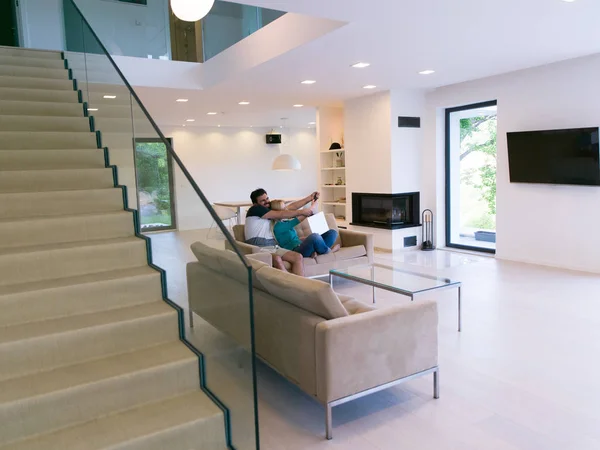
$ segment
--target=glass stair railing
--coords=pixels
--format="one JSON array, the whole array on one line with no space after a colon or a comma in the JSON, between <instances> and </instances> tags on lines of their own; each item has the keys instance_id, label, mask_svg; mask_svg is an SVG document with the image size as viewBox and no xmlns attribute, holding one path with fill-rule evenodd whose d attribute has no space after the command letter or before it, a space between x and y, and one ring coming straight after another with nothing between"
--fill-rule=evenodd
<instances>
[{"instance_id":1,"label":"glass stair railing","mask_svg":"<svg viewBox=\"0 0 600 450\"><path fill-rule=\"evenodd\" d=\"M209 14L199 22L186 22L179 19L172 13L168 0L148 2L144 4L131 4L123 2L89 1L74 0L75 4L87 18L110 55L193 62L204 62L222 52L285 14L280 11L217 0ZM63 9L67 47L73 51L81 51L79 35L79 14L71 7L72 0L63 0ZM90 43L87 52L94 52L93 43Z\"/></svg>"},{"instance_id":2,"label":"glass stair railing","mask_svg":"<svg viewBox=\"0 0 600 450\"><path fill-rule=\"evenodd\" d=\"M91 131L96 132L99 148L104 149L106 166L113 169L115 187L122 189L125 209L133 212L136 236L146 240L148 264L162 273L162 298L179 312L179 338L198 356L200 372L199 388L223 410L224 426L228 447L240 450L259 448L251 266L237 247L233 238L216 213L182 161L150 115L98 36L74 0L64 0L67 48L63 56L73 79L74 88L78 91L85 115L89 117ZM207 302L214 301L209 296L226 292L218 311L211 311L227 320L236 320L238 331L234 337L225 334L202 317L193 314L189 305L186 266L199 260L190 250L190 244L200 240L209 246L216 263L219 258L226 258L241 275L234 290L230 281L223 281L216 275L206 287ZM207 239L207 228L199 225L214 222L212 233L220 233L222 240ZM148 230L176 228L179 219L179 231L170 233L145 234ZM140 213L145 210L152 210L151 216ZM225 241L234 251L225 250Z\"/></svg>"}]
</instances>

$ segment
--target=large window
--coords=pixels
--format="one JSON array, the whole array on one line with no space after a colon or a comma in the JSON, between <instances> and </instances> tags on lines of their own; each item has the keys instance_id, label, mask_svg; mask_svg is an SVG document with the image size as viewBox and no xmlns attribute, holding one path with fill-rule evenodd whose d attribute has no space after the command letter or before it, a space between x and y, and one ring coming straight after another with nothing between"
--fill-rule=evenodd
<instances>
[{"instance_id":1,"label":"large window","mask_svg":"<svg viewBox=\"0 0 600 450\"><path fill-rule=\"evenodd\" d=\"M446 246L490 252L495 252L496 244L496 153L497 111L496 101L446 109Z\"/></svg>"},{"instance_id":2,"label":"large window","mask_svg":"<svg viewBox=\"0 0 600 450\"><path fill-rule=\"evenodd\" d=\"M171 157L168 153L166 147L160 139L136 139L136 169L138 200L141 231L156 231L176 229L176 220L174 202L173 175Z\"/></svg>"}]
</instances>

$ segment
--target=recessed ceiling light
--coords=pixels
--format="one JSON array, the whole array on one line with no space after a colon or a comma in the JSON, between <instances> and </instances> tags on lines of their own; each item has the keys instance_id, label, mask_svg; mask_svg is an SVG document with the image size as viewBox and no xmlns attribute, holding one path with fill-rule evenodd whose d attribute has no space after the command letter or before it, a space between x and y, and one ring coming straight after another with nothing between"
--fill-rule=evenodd
<instances>
[{"instance_id":1,"label":"recessed ceiling light","mask_svg":"<svg viewBox=\"0 0 600 450\"><path fill-rule=\"evenodd\" d=\"M374 89L377 87L374 85L367 85L362 87L365 89Z\"/></svg>"},{"instance_id":2,"label":"recessed ceiling light","mask_svg":"<svg viewBox=\"0 0 600 450\"><path fill-rule=\"evenodd\" d=\"M435 70L428 69L426 70L420 71L419 74L424 75L429 75L435 73Z\"/></svg>"},{"instance_id":3,"label":"recessed ceiling light","mask_svg":"<svg viewBox=\"0 0 600 450\"><path fill-rule=\"evenodd\" d=\"M241 101L237 104L242 105L248 105L251 103L247 101Z\"/></svg>"},{"instance_id":4,"label":"recessed ceiling light","mask_svg":"<svg viewBox=\"0 0 600 450\"><path fill-rule=\"evenodd\" d=\"M89 108L86 110L91 111L98 111L98 108Z\"/></svg>"},{"instance_id":5,"label":"recessed ceiling light","mask_svg":"<svg viewBox=\"0 0 600 450\"><path fill-rule=\"evenodd\" d=\"M309 122L309 125L314 125L317 123L315 122Z\"/></svg>"},{"instance_id":6,"label":"recessed ceiling light","mask_svg":"<svg viewBox=\"0 0 600 450\"><path fill-rule=\"evenodd\" d=\"M222 127L221 126L219 123L218 127Z\"/></svg>"},{"instance_id":7,"label":"recessed ceiling light","mask_svg":"<svg viewBox=\"0 0 600 450\"><path fill-rule=\"evenodd\" d=\"M363 62L359 62L354 64L350 67L357 68L365 68L371 65L370 64L370 63Z\"/></svg>"},{"instance_id":8,"label":"recessed ceiling light","mask_svg":"<svg viewBox=\"0 0 600 450\"><path fill-rule=\"evenodd\" d=\"M296 108L300 108L304 106L305 105L299 104L294 104L296 105L292 105Z\"/></svg>"},{"instance_id":9,"label":"recessed ceiling light","mask_svg":"<svg viewBox=\"0 0 600 450\"><path fill-rule=\"evenodd\" d=\"M103 98L108 99L115 99L116 97L116 95L104 95Z\"/></svg>"},{"instance_id":10,"label":"recessed ceiling light","mask_svg":"<svg viewBox=\"0 0 600 450\"><path fill-rule=\"evenodd\" d=\"M186 119L186 122L195 122L195 119Z\"/></svg>"},{"instance_id":11,"label":"recessed ceiling light","mask_svg":"<svg viewBox=\"0 0 600 450\"><path fill-rule=\"evenodd\" d=\"M216 115L219 113L215 112L208 112L207 115Z\"/></svg>"},{"instance_id":12,"label":"recessed ceiling light","mask_svg":"<svg viewBox=\"0 0 600 450\"><path fill-rule=\"evenodd\" d=\"M177 98L176 102L183 102L181 103L185 102L188 102L188 99L182 98L178 99Z\"/></svg>"},{"instance_id":13,"label":"recessed ceiling light","mask_svg":"<svg viewBox=\"0 0 600 450\"><path fill-rule=\"evenodd\" d=\"M575 0L563 0L564 2L571 3L575 2Z\"/></svg>"},{"instance_id":14,"label":"recessed ceiling light","mask_svg":"<svg viewBox=\"0 0 600 450\"><path fill-rule=\"evenodd\" d=\"M316 83L316 81L314 80L305 80L301 82L301 84L305 84L308 85Z\"/></svg>"}]
</instances>

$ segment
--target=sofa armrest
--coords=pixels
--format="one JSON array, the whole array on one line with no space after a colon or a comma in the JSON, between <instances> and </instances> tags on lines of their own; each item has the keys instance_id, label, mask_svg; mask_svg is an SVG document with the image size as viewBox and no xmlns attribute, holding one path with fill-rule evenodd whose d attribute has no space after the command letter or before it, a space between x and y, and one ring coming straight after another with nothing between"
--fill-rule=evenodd
<instances>
[{"instance_id":1,"label":"sofa armrest","mask_svg":"<svg viewBox=\"0 0 600 450\"><path fill-rule=\"evenodd\" d=\"M349 247L361 245L365 245L364 246L366 250L369 263L373 263L374 259L374 236L370 233L366 233L344 229L339 229L339 232L343 247Z\"/></svg>"},{"instance_id":2,"label":"sofa armrest","mask_svg":"<svg viewBox=\"0 0 600 450\"><path fill-rule=\"evenodd\" d=\"M331 402L437 366L438 362L438 318L437 303L433 301L419 301L406 305L384 308L331 320L318 324L316 328L317 388L317 398L324 403Z\"/></svg>"}]
</instances>

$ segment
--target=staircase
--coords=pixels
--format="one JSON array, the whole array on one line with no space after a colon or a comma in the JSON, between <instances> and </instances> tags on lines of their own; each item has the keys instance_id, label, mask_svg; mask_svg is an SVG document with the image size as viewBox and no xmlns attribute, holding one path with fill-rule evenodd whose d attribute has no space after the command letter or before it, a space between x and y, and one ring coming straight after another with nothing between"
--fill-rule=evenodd
<instances>
[{"instance_id":1,"label":"staircase","mask_svg":"<svg viewBox=\"0 0 600 450\"><path fill-rule=\"evenodd\" d=\"M105 449L226 449L223 412L200 390L198 357L180 341L177 311L163 301L160 273L148 266L146 240L136 237L132 212L125 211L122 190L116 187L112 169L105 167L105 153L99 146L60 53L0 47L0 450Z\"/></svg>"}]
</instances>

